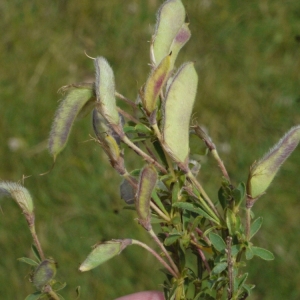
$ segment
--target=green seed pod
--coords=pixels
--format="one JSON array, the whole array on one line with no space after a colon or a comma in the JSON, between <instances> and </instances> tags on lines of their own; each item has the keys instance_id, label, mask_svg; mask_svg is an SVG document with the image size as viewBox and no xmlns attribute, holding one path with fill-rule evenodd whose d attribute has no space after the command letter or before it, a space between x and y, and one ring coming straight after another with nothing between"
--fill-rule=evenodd
<instances>
[{"instance_id":1,"label":"green seed pod","mask_svg":"<svg viewBox=\"0 0 300 300\"><path fill-rule=\"evenodd\" d=\"M169 70L170 72L171 58L171 53L164 58L163 58L160 64L153 70L148 79L145 86L144 93L143 102L144 108L147 112L150 115L156 108L157 104L157 100L160 93L168 78Z\"/></svg>"},{"instance_id":2,"label":"green seed pod","mask_svg":"<svg viewBox=\"0 0 300 300\"><path fill-rule=\"evenodd\" d=\"M180 0L169 0L164 2L158 11L156 27L155 33L153 37L153 43L152 47L156 65L159 65L163 58L167 56L170 52L172 43L178 32L181 28L184 23L186 15L184 6Z\"/></svg>"},{"instance_id":3,"label":"green seed pod","mask_svg":"<svg viewBox=\"0 0 300 300\"><path fill-rule=\"evenodd\" d=\"M170 50L172 53L171 61L171 65L170 69L171 71L174 67L175 62L179 52L183 46L187 43L191 36L191 33L188 27L189 24L188 23L184 23L177 33L171 45Z\"/></svg>"},{"instance_id":4,"label":"green seed pod","mask_svg":"<svg viewBox=\"0 0 300 300\"><path fill-rule=\"evenodd\" d=\"M49 138L49 150L55 161L58 154L63 150L66 145L73 124L75 120L87 103L91 101L95 101L94 91L91 87L87 87L81 88L73 87L68 90L66 95L56 112ZM91 105L89 109L92 109Z\"/></svg>"},{"instance_id":5,"label":"green seed pod","mask_svg":"<svg viewBox=\"0 0 300 300\"><path fill-rule=\"evenodd\" d=\"M126 239L122 240L115 240L109 241L96 245L92 252L88 255L84 262L80 265L79 270L82 272L88 271L96 267L117 255L119 255L127 246L132 244L132 243L131 239Z\"/></svg>"},{"instance_id":6,"label":"green seed pod","mask_svg":"<svg viewBox=\"0 0 300 300\"><path fill-rule=\"evenodd\" d=\"M138 189L136 199L136 208L138 216L138 222L148 231L152 229L150 221L151 217L150 215L151 213L150 207L151 195L155 187L157 179L157 174L156 170L153 165L148 165L141 171L140 175Z\"/></svg>"},{"instance_id":7,"label":"green seed pod","mask_svg":"<svg viewBox=\"0 0 300 300\"><path fill-rule=\"evenodd\" d=\"M26 188L25 188L21 185L17 183L11 182L7 182L3 181L1 182L0 183L0 197L3 196L7 196L13 198L18 204L21 208L24 214L32 214L34 209L33 201L31 196Z\"/></svg>"},{"instance_id":8,"label":"green seed pod","mask_svg":"<svg viewBox=\"0 0 300 300\"><path fill-rule=\"evenodd\" d=\"M57 264L56 263L52 258L48 258L41 262L37 268L36 269L33 276L33 283L38 290L42 290L43 287L47 284L55 277L56 273Z\"/></svg>"},{"instance_id":9,"label":"green seed pod","mask_svg":"<svg viewBox=\"0 0 300 300\"><path fill-rule=\"evenodd\" d=\"M190 62L181 66L181 67L175 75L168 89L165 101L163 104L164 117L163 122L163 136L164 148L175 161L186 166L188 162L189 146L189 130L190 120L197 90L198 77L194 67L194 63Z\"/></svg>"},{"instance_id":10,"label":"green seed pod","mask_svg":"<svg viewBox=\"0 0 300 300\"><path fill-rule=\"evenodd\" d=\"M100 109L101 113L110 124L119 125L119 114L117 110L115 94L115 83L114 74L112 69L106 59L102 57L97 57L94 62L96 73L95 88L96 92L97 100L100 104Z\"/></svg>"},{"instance_id":11,"label":"green seed pod","mask_svg":"<svg viewBox=\"0 0 300 300\"><path fill-rule=\"evenodd\" d=\"M274 178L280 167L297 146L300 140L300 125L292 127L280 140L263 158L256 162L251 166L247 184L247 194L253 199L257 198L265 192L271 183Z\"/></svg>"}]
</instances>

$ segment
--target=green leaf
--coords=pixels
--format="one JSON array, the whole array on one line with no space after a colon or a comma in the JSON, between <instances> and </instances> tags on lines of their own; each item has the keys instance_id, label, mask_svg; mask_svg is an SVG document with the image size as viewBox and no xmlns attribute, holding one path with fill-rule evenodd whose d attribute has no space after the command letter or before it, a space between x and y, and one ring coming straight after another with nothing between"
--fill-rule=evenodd
<instances>
[{"instance_id":1,"label":"green leaf","mask_svg":"<svg viewBox=\"0 0 300 300\"><path fill-rule=\"evenodd\" d=\"M233 196L235 200L235 207L239 207L240 205L244 199L246 195L246 187L244 183L242 181L237 187L237 188L233 190Z\"/></svg>"},{"instance_id":2,"label":"green leaf","mask_svg":"<svg viewBox=\"0 0 300 300\"><path fill-rule=\"evenodd\" d=\"M254 199L258 197L264 193L267 189L271 183L274 178L280 167L289 156L294 150L297 146L300 140L300 125L291 128L280 140L263 158L256 162L252 165L250 171L247 184L247 194Z\"/></svg>"},{"instance_id":3,"label":"green leaf","mask_svg":"<svg viewBox=\"0 0 300 300\"><path fill-rule=\"evenodd\" d=\"M252 250L254 255L258 256L264 260L274 260L275 257L274 257L273 253L268 250L258 247L254 247L253 245Z\"/></svg>"},{"instance_id":4,"label":"green leaf","mask_svg":"<svg viewBox=\"0 0 300 300\"><path fill-rule=\"evenodd\" d=\"M39 292L35 292L35 293L29 295L24 299L27 300L36 300L40 299L40 296L44 293Z\"/></svg>"},{"instance_id":5,"label":"green leaf","mask_svg":"<svg viewBox=\"0 0 300 300\"><path fill-rule=\"evenodd\" d=\"M216 222L216 220L210 216L210 215L200 208L199 207L195 207L192 203L182 202L177 202L172 205L174 207L176 207L190 211L202 216L214 222Z\"/></svg>"},{"instance_id":6,"label":"green leaf","mask_svg":"<svg viewBox=\"0 0 300 300\"><path fill-rule=\"evenodd\" d=\"M140 175L138 189L135 203L138 216L138 220L141 225L147 230L151 230L150 215L150 204L151 196L156 184L157 180L157 173L155 167L152 165L145 166Z\"/></svg>"},{"instance_id":7,"label":"green leaf","mask_svg":"<svg viewBox=\"0 0 300 300\"><path fill-rule=\"evenodd\" d=\"M175 161L187 166L189 150L189 132L190 120L196 94L198 81L198 77L194 67L194 63L190 62L181 66L175 75L166 94L166 98L163 104L163 109L164 113L163 120L163 145L166 151Z\"/></svg>"},{"instance_id":8,"label":"green leaf","mask_svg":"<svg viewBox=\"0 0 300 300\"><path fill-rule=\"evenodd\" d=\"M107 241L107 242L96 245L92 252L88 255L84 262L80 265L79 270L82 272L88 271L96 267L117 255L119 255L127 246L132 244L132 243L131 239L125 239L123 240L117 240Z\"/></svg>"},{"instance_id":9,"label":"green leaf","mask_svg":"<svg viewBox=\"0 0 300 300\"><path fill-rule=\"evenodd\" d=\"M226 224L228 228L229 232L231 236L235 234L236 228L236 215L229 209L227 209L226 212Z\"/></svg>"},{"instance_id":10,"label":"green leaf","mask_svg":"<svg viewBox=\"0 0 300 300\"><path fill-rule=\"evenodd\" d=\"M246 247L246 251L245 255L247 260L251 260L253 258L254 254L252 248L254 247L248 247L250 246Z\"/></svg>"},{"instance_id":11,"label":"green leaf","mask_svg":"<svg viewBox=\"0 0 300 300\"><path fill-rule=\"evenodd\" d=\"M226 269L228 265L227 262L222 262L217 264L216 264L214 268L212 270L212 274L219 274Z\"/></svg>"},{"instance_id":12,"label":"green leaf","mask_svg":"<svg viewBox=\"0 0 300 300\"><path fill-rule=\"evenodd\" d=\"M164 245L167 246L169 246L176 242L182 235L179 233L173 233L175 234L170 234L164 241Z\"/></svg>"},{"instance_id":13,"label":"green leaf","mask_svg":"<svg viewBox=\"0 0 300 300\"><path fill-rule=\"evenodd\" d=\"M154 56L156 64L157 66L164 57L170 53L170 49L174 39L178 33L184 23L186 15L184 6L180 0L168 0L163 3L158 12L156 27L154 36L153 37L153 42L152 49Z\"/></svg>"},{"instance_id":14,"label":"green leaf","mask_svg":"<svg viewBox=\"0 0 300 300\"><path fill-rule=\"evenodd\" d=\"M242 287L247 279L248 275L248 273L246 273L244 274L243 275L239 277L235 276L234 279L234 290L236 291L241 288L241 285Z\"/></svg>"},{"instance_id":15,"label":"green leaf","mask_svg":"<svg viewBox=\"0 0 300 300\"><path fill-rule=\"evenodd\" d=\"M161 200L157 194L155 189L154 189L151 196L155 203L167 216L169 215L165 208L166 207L162 204Z\"/></svg>"},{"instance_id":16,"label":"green leaf","mask_svg":"<svg viewBox=\"0 0 300 300\"><path fill-rule=\"evenodd\" d=\"M26 257L21 257L23 258L18 258L17 260L35 267L39 265L39 263L31 259Z\"/></svg>"},{"instance_id":17,"label":"green leaf","mask_svg":"<svg viewBox=\"0 0 300 300\"><path fill-rule=\"evenodd\" d=\"M39 263L42 261L42 260L36 246L33 244L32 243L31 249L35 257Z\"/></svg>"},{"instance_id":18,"label":"green leaf","mask_svg":"<svg viewBox=\"0 0 300 300\"><path fill-rule=\"evenodd\" d=\"M226 247L226 245L224 241L221 236L218 235L212 232L210 232L209 235L209 239L216 250L220 252L224 251Z\"/></svg>"},{"instance_id":19,"label":"green leaf","mask_svg":"<svg viewBox=\"0 0 300 300\"><path fill-rule=\"evenodd\" d=\"M250 239L258 232L261 227L263 222L263 218L262 217L258 217L251 225L250 230Z\"/></svg>"},{"instance_id":20,"label":"green leaf","mask_svg":"<svg viewBox=\"0 0 300 300\"><path fill-rule=\"evenodd\" d=\"M65 147L71 131L72 126L76 118L82 109L88 101L95 97L92 88L72 88L67 91L66 97L62 101L55 115L50 134L48 147L51 154L55 160L57 156Z\"/></svg>"},{"instance_id":21,"label":"green leaf","mask_svg":"<svg viewBox=\"0 0 300 300\"><path fill-rule=\"evenodd\" d=\"M115 91L115 83L114 74L112 69L107 61L104 57L98 57L94 60L95 70L96 70L95 89L97 98L97 102L100 103L100 109L101 113L105 118L109 124L119 125L120 122L119 115L116 104Z\"/></svg>"}]
</instances>

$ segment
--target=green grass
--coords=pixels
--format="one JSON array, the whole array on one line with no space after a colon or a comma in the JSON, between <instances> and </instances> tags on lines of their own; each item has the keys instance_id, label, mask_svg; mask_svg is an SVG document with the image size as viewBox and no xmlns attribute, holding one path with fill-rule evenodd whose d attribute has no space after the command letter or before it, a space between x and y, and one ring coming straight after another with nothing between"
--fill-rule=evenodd
<instances>
[{"instance_id":1,"label":"green grass","mask_svg":"<svg viewBox=\"0 0 300 300\"><path fill-rule=\"evenodd\" d=\"M150 242L136 222L134 213L122 210L123 205L118 194L119 176L111 170L100 148L92 142L86 142L92 130L89 117L76 123L67 147L58 159L54 170L46 176L37 176L51 167L51 157L40 143L47 139L54 113L60 96L56 91L63 85L83 81L93 81L93 62L84 55L84 50L91 56L105 55L114 69L118 91L133 99L149 74L149 47L156 11L161 2L156 0L106 1L30 1L6 1L0 4L2 32L0 36L0 124L1 132L0 155L0 179L19 181L23 175L33 175L24 181L35 201L37 229L46 255L54 257L59 263L58 278L68 283L63 293L66 299L74 299L76 286L82 286L82 299L112 299L123 294L146 289L158 289L163 276L158 273L159 264L142 249L130 247L119 257L86 274L81 274L76 270L95 243L104 239L132 237ZM195 60L199 78L199 84L195 116L200 124L205 125L217 146L234 183L246 180L249 167L254 160L259 158L292 126L300 123L300 86L299 82L300 46L294 38L300 34L300 2L296 0L287 1L269 0L243 2L234 0L202 1L183 0L191 22L192 38L182 51L178 61ZM299 180L300 149L296 150L285 164L266 195L258 201L254 208L255 215L264 217L263 229L256 239L257 244L274 252L276 258L275 262L263 262L257 258L251 261L249 281L257 285L252 299L300 299L299 275L300 253L298 243L300 237L299 228L300 195ZM19 257L30 255L30 235L24 218L12 200L5 199L1 201L0 252L0 294L3 299L22 299L34 289L25 277L29 270L27 266L17 261ZM215 199L221 178L218 168L210 156L207 162L203 162L200 176L211 197ZM22 146L14 152L9 145L10 138L16 138Z\"/></svg>"}]
</instances>

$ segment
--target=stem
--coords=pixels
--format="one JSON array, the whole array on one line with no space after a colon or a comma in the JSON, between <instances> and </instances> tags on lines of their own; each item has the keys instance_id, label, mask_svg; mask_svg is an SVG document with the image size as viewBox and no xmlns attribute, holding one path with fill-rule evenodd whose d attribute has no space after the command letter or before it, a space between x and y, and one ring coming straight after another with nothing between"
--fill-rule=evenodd
<instances>
[{"instance_id":1,"label":"stem","mask_svg":"<svg viewBox=\"0 0 300 300\"><path fill-rule=\"evenodd\" d=\"M155 165L158 169L165 174L167 174L168 173L166 169L155 160L148 155L144 152L138 147L128 139L128 137L124 135L124 136L121 137L123 142L126 144L131 148L138 154L143 157L146 161Z\"/></svg>"},{"instance_id":2,"label":"stem","mask_svg":"<svg viewBox=\"0 0 300 300\"><path fill-rule=\"evenodd\" d=\"M251 219L251 207L248 208L247 206L246 211L246 238L248 242L250 239L250 235Z\"/></svg>"},{"instance_id":3,"label":"stem","mask_svg":"<svg viewBox=\"0 0 300 300\"><path fill-rule=\"evenodd\" d=\"M211 214L211 210L212 208L213 212L214 212L213 217L215 214L218 218L217 219L221 218L220 217L218 212L215 207L213 203L210 199L208 195L206 193L202 186L197 180L190 170L187 172L187 176L197 188L200 192L203 195L204 199L210 207L209 211L210 211Z\"/></svg>"},{"instance_id":4,"label":"stem","mask_svg":"<svg viewBox=\"0 0 300 300\"><path fill-rule=\"evenodd\" d=\"M212 149L214 150L211 150L211 152L214 158L217 160L219 168L220 168L222 173L226 179L230 182L230 178L223 162L219 156L219 155L216 149Z\"/></svg>"},{"instance_id":5,"label":"stem","mask_svg":"<svg viewBox=\"0 0 300 300\"><path fill-rule=\"evenodd\" d=\"M123 110L121 108L117 107L118 112L125 117L133 122L137 124L138 124L142 123L138 121L140 120L138 120Z\"/></svg>"},{"instance_id":6,"label":"stem","mask_svg":"<svg viewBox=\"0 0 300 300\"><path fill-rule=\"evenodd\" d=\"M234 288L233 270L233 264L231 255L231 251L232 237L228 236L226 240L227 248L227 255L228 273L229 280L228 295L228 300L232 299Z\"/></svg>"},{"instance_id":7,"label":"stem","mask_svg":"<svg viewBox=\"0 0 300 300\"><path fill-rule=\"evenodd\" d=\"M197 247L197 251L207 270L210 275L211 271L210 267L202 250L200 245L198 245L197 241L194 235L195 234L191 234L192 239L191 242L193 244Z\"/></svg>"},{"instance_id":8,"label":"stem","mask_svg":"<svg viewBox=\"0 0 300 300\"><path fill-rule=\"evenodd\" d=\"M170 218L166 215L157 207L155 203L154 204L152 199L151 198L150 205L153 210L155 210L156 213L165 220L165 221L170 222Z\"/></svg>"},{"instance_id":9,"label":"stem","mask_svg":"<svg viewBox=\"0 0 300 300\"><path fill-rule=\"evenodd\" d=\"M26 219L29 226L30 231L33 239L33 241L36 247L42 261L46 258L45 257L40 243L38 237L36 233L34 221L35 217L33 213L31 214L25 214Z\"/></svg>"},{"instance_id":10,"label":"stem","mask_svg":"<svg viewBox=\"0 0 300 300\"><path fill-rule=\"evenodd\" d=\"M136 104L131 100L127 98L121 94L117 92L115 92L115 96L122 100L134 108L136 108Z\"/></svg>"},{"instance_id":11,"label":"stem","mask_svg":"<svg viewBox=\"0 0 300 300\"><path fill-rule=\"evenodd\" d=\"M132 239L132 244L135 244L140 246L147 250L149 252L158 259L158 260L172 275L176 278L178 278L178 276L170 266L162 259L160 255L147 245L137 240Z\"/></svg>"},{"instance_id":12,"label":"stem","mask_svg":"<svg viewBox=\"0 0 300 300\"><path fill-rule=\"evenodd\" d=\"M154 232L152 228L150 231L148 231L151 236L161 249L164 253L169 261L170 264L177 275L174 277L179 278L180 274L180 273L177 267L164 246L158 238Z\"/></svg>"},{"instance_id":13,"label":"stem","mask_svg":"<svg viewBox=\"0 0 300 300\"><path fill-rule=\"evenodd\" d=\"M60 299L57 294L53 291L51 286L50 285L46 285L43 290L43 292L48 294L51 298L51 299L56 300L60 300Z\"/></svg>"},{"instance_id":14,"label":"stem","mask_svg":"<svg viewBox=\"0 0 300 300\"><path fill-rule=\"evenodd\" d=\"M167 154L164 147L161 148L163 149L168 165L169 169L172 175L173 179L176 179L176 177L173 166L170 156ZM157 123L156 123L152 125L152 127L154 130L161 145L163 145L163 142L161 133L157 125Z\"/></svg>"}]
</instances>

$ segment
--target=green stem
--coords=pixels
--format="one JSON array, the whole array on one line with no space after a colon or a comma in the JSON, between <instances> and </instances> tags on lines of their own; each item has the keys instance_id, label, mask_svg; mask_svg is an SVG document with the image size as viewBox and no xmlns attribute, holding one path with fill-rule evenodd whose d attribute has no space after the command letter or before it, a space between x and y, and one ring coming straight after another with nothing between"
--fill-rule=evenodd
<instances>
[{"instance_id":1,"label":"green stem","mask_svg":"<svg viewBox=\"0 0 300 300\"><path fill-rule=\"evenodd\" d=\"M163 148L162 146L164 154L166 158L166 160L168 164L169 170L171 173L174 180L176 179L176 176L174 171L173 164L170 157L165 150L164 146ZM163 145L163 142L161 133L156 123L152 125L152 127L161 145Z\"/></svg>"},{"instance_id":2,"label":"green stem","mask_svg":"<svg viewBox=\"0 0 300 300\"><path fill-rule=\"evenodd\" d=\"M128 139L128 137L124 135L124 136L121 137L123 142L129 146L131 148L138 154L143 157L146 161L155 165L162 173L166 174L168 173L166 169L155 160L148 155L144 152L138 147Z\"/></svg>"},{"instance_id":3,"label":"green stem","mask_svg":"<svg viewBox=\"0 0 300 300\"><path fill-rule=\"evenodd\" d=\"M251 219L251 207L247 207L246 210L246 238L248 242L250 239L250 235Z\"/></svg>"},{"instance_id":4,"label":"green stem","mask_svg":"<svg viewBox=\"0 0 300 300\"><path fill-rule=\"evenodd\" d=\"M154 256L155 256L160 263L176 278L178 278L178 276L170 266L162 259L160 255L147 245L137 240L132 239L132 244L134 244L138 245L142 247L152 254Z\"/></svg>"},{"instance_id":5,"label":"green stem","mask_svg":"<svg viewBox=\"0 0 300 300\"><path fill-rule=\"evenodd\" d=\"M206 207L212 215L212 216L216 216L217 220L218 218L219 220L220 216L213 203L209 197L206 193L202 186L197 180L190 170L188 170L187 175L187 176L197 188L200 192L203 195L204 199L210 207L209 209L205 204Z\"/></svg>"},{"instance_id":6,"label":"green stem","mask_svg":"<svg viewBox=\"0 0 300 300\"><path fill-rule=\"evenodd\" d=\"M180 274L180 273L177 267L172 259L169 254L167 250L158 238L152 229L149 231L148 231L151 236L161 249L164 253L169 261L169 262L176 274L175 278L179 278Z\"/></svg>"}]
</instances>

